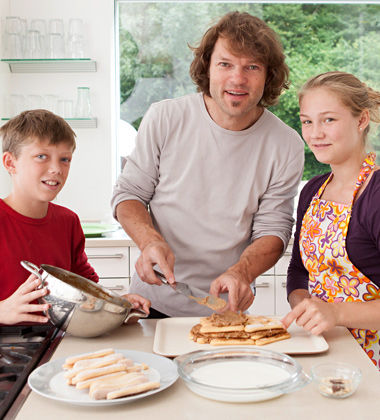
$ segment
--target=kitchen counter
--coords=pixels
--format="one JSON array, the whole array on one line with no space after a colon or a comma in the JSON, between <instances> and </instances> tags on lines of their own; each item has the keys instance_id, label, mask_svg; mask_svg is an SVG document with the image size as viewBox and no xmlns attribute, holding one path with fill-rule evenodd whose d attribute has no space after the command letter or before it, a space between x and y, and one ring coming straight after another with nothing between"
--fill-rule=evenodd
<instances>
[{"instance_id":1,"label":"kitchen counter","mask_svg":"<svg viewBox=\"0 0 380 420\"><path fill-rule=\"evenodd\" d=\"M313 364L328 361L341 361L354 364L362 370L363 377L359 388L353 396L343 400L325 398L318 393L312 383L300 390L290 394L286 394L274 399L257 403L224 403L205 399L191 392L179 378L175 384L160 393L125 404L106 407L87 407L73 406L53 401L32 392L17 415L17 420L30 420L76 418L83 420L107 419L160 420L207 420L234 420L257 419L274 420L301 419L336 420L337 416L347 419L373 419L380 410L380 374L346 329L339 327L325 334L329 347L328 352L319 355L299 356L295 357L301 364L307 373ZM135 325L124 325L108 335L92 339L83 339L66 335L51 359L66 357L70 355L87 352L109 347L152 352L156 320L143 320Z\"/></svg>"},{"instance_id":2,"label":"kitchen counter","mask_svg":"<svg viewBox=\"0 0 380 420\"><path fill-rule=\"evenodd\" d=\"M122 228L120 228L115 231L107 233L100 237L86 238L85 241L85 248L110 247L127 247L136 246L132 239L128 236Z\"/></svg>"},{"instance_id":3,"label":"kitchen counter","mask_svg":"<svg viewBox=\"0 0 380 420\"><path fill-rule=\"evenodd\" d=\"M133 246L136 246L132 239L126 234L124 230L120 226L120 228L113 232L106 233L100 237L86 238L85 241L85 248L108 247ZM289 240L289 245L293 245L293 237Z\"/></svg>"}]
</instances>

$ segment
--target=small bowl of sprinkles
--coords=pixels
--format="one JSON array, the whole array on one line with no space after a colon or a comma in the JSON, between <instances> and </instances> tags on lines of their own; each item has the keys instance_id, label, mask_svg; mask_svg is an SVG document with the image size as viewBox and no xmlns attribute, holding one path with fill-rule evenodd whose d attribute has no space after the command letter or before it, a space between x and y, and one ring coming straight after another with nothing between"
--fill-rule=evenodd
<instances>
[{"instance_id":1,"label":"small bowl of sprinkles","mask_svg":"<svg viewBox=\"0 0 380 420\"><path fill-rule=\"evenodd\" d=\"M361 380L362 375L360 369L352 365L345 363L338 362L334 363L324 363L313 366L311 370L313 381L319 391L323 396L333 398L346 398L353 394L357 389Z\"/></svg>"}]
</instances>

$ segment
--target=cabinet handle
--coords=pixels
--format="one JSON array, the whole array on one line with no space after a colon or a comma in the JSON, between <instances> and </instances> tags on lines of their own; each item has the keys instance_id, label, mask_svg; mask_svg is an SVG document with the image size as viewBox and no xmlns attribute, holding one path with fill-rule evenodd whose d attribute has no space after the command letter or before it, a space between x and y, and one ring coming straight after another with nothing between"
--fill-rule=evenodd
<instances>
[{"instance_id":1,"label":"cabinet handle","mask_svg":"<svg viewBox=\"0 0 380 420\"><path fill-rule=\"evenodd\" d=\"M256 283L255 287L258 288L269 288L270 286L269 282L262 282L260 283Z\"/></svg>"},{"instance_id":2,"label":"cabinet handle","mask_svg":"<svg viewBox=\"0 0 380 420\"><path fill-rule=\"evenodd\" d=\"M285 288L287 284L285 281L282 281L281 284L281 286Z\"/></svg>"},{"instance_id":3,"label":"cabinet handle","mask_svg":"<svg viewBox=\"0 0 380 420\"><path fill-rule=\"evenodd\" d=\"M124 290L124 287L121 285L117 285L113 286L102 286L106 289L111 290L120 291Z\"/></svg>"},{"instance_id":4,"label":"cabinet handle","mask_svg":"<svg viewBox=\"0 0 380 420\"><path fill-rule=\"evenodd\" d=\"M98 255L87 255L88 259L122 259L124 256L124 254L118 253L116 254Z\"/></svg>"}]
</instances>

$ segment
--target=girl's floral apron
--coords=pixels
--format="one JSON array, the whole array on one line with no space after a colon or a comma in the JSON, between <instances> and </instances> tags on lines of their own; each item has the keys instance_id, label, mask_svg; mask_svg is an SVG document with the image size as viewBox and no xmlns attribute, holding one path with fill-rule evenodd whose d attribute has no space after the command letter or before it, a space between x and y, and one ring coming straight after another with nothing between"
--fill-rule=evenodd
<instances>
[{"instance_id":1,"label":"girl's floral apron","mask_svg":"<svg viewBox=\"0 0 380 420\"><path fill-rule=\"evenodd\" d=\"M357 193L375 165L375 155L371 153L364 160L350 205L334 203L320 198L332 175L326 180L313 198L309 207L303 219L300 235L300 250L303 263L309 273L309 293L327 302L343 302L368 301L380 298L380 289L353 265L348 256L346 248L346 239L353 203ZM377 330L350 329L351 333L362 347L375 365L380 369L380 343L379 334Z\"/></svg>"}]
</instances>

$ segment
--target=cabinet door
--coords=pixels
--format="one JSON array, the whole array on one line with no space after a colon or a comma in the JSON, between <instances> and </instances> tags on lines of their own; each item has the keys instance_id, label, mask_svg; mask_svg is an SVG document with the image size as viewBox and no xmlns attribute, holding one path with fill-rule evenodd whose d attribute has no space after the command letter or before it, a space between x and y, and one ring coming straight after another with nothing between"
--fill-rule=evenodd
<instances>
[{"instance_id":1,"label":"cabinet door","mask_svg":"<svg viewBox=\"0 0 380 420\"><path fill-rule=\"evenodd\" d=\"M261 275L256 280L256 294L254 302L248 310L248 312L253 314L260 315L271 315L275 314L275 305L274 276Z\"/></svg>"},{"instance_id":2,"label":"cabinet door","mask_svg":"<svg viewBox=\"0 0 380 420\"><path fill-rule=\"evenodd\" d=\"M136 270L135 271L135 266L136 262L140 255L140 251L138 247L130 247L130 277L132 278L133 275Z\"/></svg>"},{"instance_id":3,"label":"cabinet door","mask_svg":"<svg viewBox=\"0 0 380 420\"><path fill-rule=\"evenodd\" d=\"M291 309L289 304L287 300L286 283L286 276L276 276L275 287L275 297L276 295L275 303L276 301L275 311L276 315L282 315L280 316L287 314L290 310Z\"/></svg>"},{"instance_id":4,"label":"cabinet door","mask_svg":"<svg viewBox=\"0 0 380 420\"><path fill-rule=\"evenodd\" d=\"M129 277L124 277L126 278L100 278L98 283L110 290L120 295L122 295L128 293L129 289L130 281Z\"/></svg>"},{"instance_id":5,"label":"cabinet door","mask_svg":"<svg viewBox=\"0 0 380 420\"><path fill-rule=\"evenodd\" d=\"M94 247L92 248L87 248L86 251L87 256L90 263L94 268L100 278L126 278L130 277L129 268L129 247Z\"/></svg>"}]
</instances>

